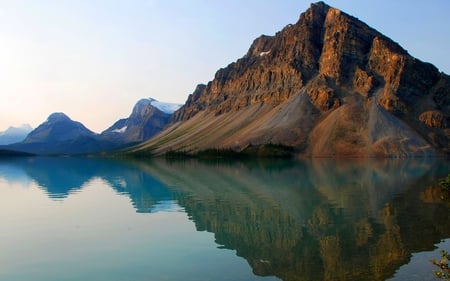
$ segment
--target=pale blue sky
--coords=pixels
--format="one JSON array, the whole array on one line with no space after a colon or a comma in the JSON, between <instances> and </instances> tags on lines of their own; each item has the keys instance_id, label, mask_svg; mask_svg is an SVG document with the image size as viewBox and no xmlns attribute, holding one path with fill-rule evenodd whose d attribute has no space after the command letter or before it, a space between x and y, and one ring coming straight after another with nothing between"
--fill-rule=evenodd
<instances>
[{"instance_id":1,"label":"pale blue sky","mask_svg":"<svg viewBox=\"0 0 450 281\"><path fill-rule=\"evenodd\" d=\"M213 78L216 71L244 55L254 39L262 34L272 35L286 25L297 21L300 14L309 7L310 2L299 0L239 0L218 1L212 0L53 0L0 0L0 131L11 125L28 123L35 127L45 120L51 112L61 111L99 133L118 119L128 116L138 99L146 97L153 97L161 101L184 103L187 97L199 83L206 83ZM450 74L450 0L413 1L395 0L362 1L358 0L333 0L326 3L359 18L399 43L415 57L433 63L442 71Z\"/></svg>"}]
</instances>

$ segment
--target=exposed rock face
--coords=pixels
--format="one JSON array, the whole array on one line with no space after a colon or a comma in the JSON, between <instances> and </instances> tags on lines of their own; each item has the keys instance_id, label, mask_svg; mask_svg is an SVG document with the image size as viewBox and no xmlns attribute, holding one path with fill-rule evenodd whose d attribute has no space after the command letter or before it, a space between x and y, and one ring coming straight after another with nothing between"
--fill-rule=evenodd
<instances>
[{"instance_id":1,"label":"exposed rock face","mask_svg":"<svg viewBox=\"0 0 450 281\"><path fill-rule=\"evenodd\" d=\"M431 111L426 111L422 113L419 117L420 122L421 121L428 126L433 128L447 128L448 126L448 118L445 114L440 111L436 110L429 110Z\"/></svg>"},{"instance_id":2,"label":"exposed rock face","mask_svg":"<svg viewBox=\"0 0 450 281\"><path fill-rule=\"evenodd\" d=\"M414 58L395 42L348 14L319 2L310 6L295 25L288 25L274 36L262 36L255 40L245 56L216 73L214 80L205 85L199 85L183 107L174 114L172 125L156 138L136 149L137 153L162 153L168 150L180 150L191 152L209 148L229 148L240 150L251 144L277 143L294 147L298 153L314 156L357 157L388 156L424 156L442 152L449 153L450 130L449 126L450 98L450 77L431 65Z\"/></svg>"},{"instance_id":3,"label":"exposed rock face","mask_svg":"<svg viewBox=\"0 0 450 281\"><path fill-rule=\"evenodd\" d=\"M138 143L148 139L161 131L169 122L172 114L164 112L151 104L156 101L153 99L141 99L135 105L130 116L125 119L121 119L101 134L101 138L120 144Z\"/></svg>"}]
</instances>

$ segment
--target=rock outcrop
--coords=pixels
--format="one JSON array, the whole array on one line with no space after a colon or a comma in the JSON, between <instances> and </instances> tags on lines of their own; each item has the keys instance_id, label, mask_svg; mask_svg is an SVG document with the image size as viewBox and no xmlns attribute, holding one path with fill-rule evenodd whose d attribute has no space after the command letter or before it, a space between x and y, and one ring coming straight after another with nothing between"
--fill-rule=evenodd
<instances>
[{"instance_id":1,"label":"rock outcrop","mask_svg":"<svg viewBox=\"0 0 450 281\"><path fill-rule=\"evenodd\" d=\"M449 123L450 101L450 78L431 64L423 62L413 57L397 43L355 18L322 2L312 4L295 25L289 25L273 36L262 36L256 39L245 56L217 72L214 79L206 85L199 85L182 108L174 113L172 125L155 138L136 148L133 152L159 154L171 150L189 153L212 148L227 148L239 151L250 145L260 145L272 143L293 147L298 154L328 157L393 157L424 156L450 152L450 132Z\"/></svg>"}]
</instances>

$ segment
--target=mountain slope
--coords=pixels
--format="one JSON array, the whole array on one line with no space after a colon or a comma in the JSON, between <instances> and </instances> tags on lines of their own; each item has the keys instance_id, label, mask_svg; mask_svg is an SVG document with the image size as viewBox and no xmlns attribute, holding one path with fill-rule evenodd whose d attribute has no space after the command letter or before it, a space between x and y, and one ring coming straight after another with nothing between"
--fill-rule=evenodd
<instances>
[{"instance_id":1,"label":"mountain slope","mask_svg":"<svg viewBox=\"0 0 450 281\"><path fill-rule=\"evenodd\" d=\"M40 125L28 135L24 142L25 143L57 142L69 140L77 138L81 136L95 136L95 133L86 128L84 125L79 122L71 120L68 116L63 113L52 113L47 119L47 120Z\"/></svg>"},{"instance_id":2,"label":"mountain slope","mask_svg":"<svg viewBox=\"0 0 450 281\"><path fill-rule=\"evenodd\" d=\"M6 131L0 132L0 145L6 145L14 143L23 141L29 133L33 130L31 126L27 124L25 124L18 127L12 127L14 126L9 127Z\"/></svg>"},{"instance_id":3,"label":"mountain slope","mask_svg":"<svg viewBox=\"0 0 450 281\"><path fill-rule=\"evenodd\" d=\"M38 154L76 154L102 151L102 144L99 143L96 138L96 134L88 129L82 124L79 122L71 120L68 116L63 113L52 113L45 122L44 122L31 132L27 136L24 141L9 146L7 147L15 150Z\"/></svg>"},{"instance_id":4,"label":"mountain slope","mask_svg":"<svg viewBox=\"0 0 450 281\"><path fill-rule=\"evenodd\" d=\"M395 42L353 17L319 1L301 15L296 25L288 25L274 36L262 36L255 40L245 56L216 73L214 80L205 85L199 85L181 109L175 112L170 126L156 137L132 150L135 154L160 154L171 150L191 153L211 148L243 150L250 145L279 144L292 147L297 154L325 157L389 157L424 156L450 152L449 142L450 138L449 120L450 104L450 77L432 65L414 58Z\"/></svg>"},{"instance_id":5,"label":"mountain slope","mask_svg":"<svg viewBox=\"0 0 450 281\"><path fill-rule=\"evenodd\" d=\"M120 144L138 143L148 139L161 131L169 122L172 115L175 110L180 108L181 105L160 102L152 98L148 99L142 99L137 102L128 118L118 120L115 124L103 132L100 137L102 139L111 141Z\"/></svg>"}]
</instances>

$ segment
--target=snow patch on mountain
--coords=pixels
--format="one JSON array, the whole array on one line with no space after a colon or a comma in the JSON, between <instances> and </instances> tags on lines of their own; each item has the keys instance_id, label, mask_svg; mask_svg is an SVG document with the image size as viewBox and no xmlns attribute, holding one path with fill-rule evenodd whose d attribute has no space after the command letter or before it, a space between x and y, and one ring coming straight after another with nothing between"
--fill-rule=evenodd
<instances>
[{"instance_id":1,"label":"snow patch on mountain","mask_svg":"<svg viewBox=\"0 0 450 281\"><path fill-rule=\"evenodd\" d=\"M152 98L148 99L151 101L151 105L155 107L163 112L170 114L171 114L177 110L182 106L182 104L178 104L172 103L161 102Z\"/></svg>"},{"instance_id":2,"label":"snow patch on mountain","mask_svg":"<svg viewBox=\"0 0 450 281\"><path fill-rule=\"evenodd\" d=\"M127 126L125 126L119 129L116 129L112 130L112 132L119 133L123 134L123 132L124 134L127 128Z\"/></svg>"}]
</instances>

